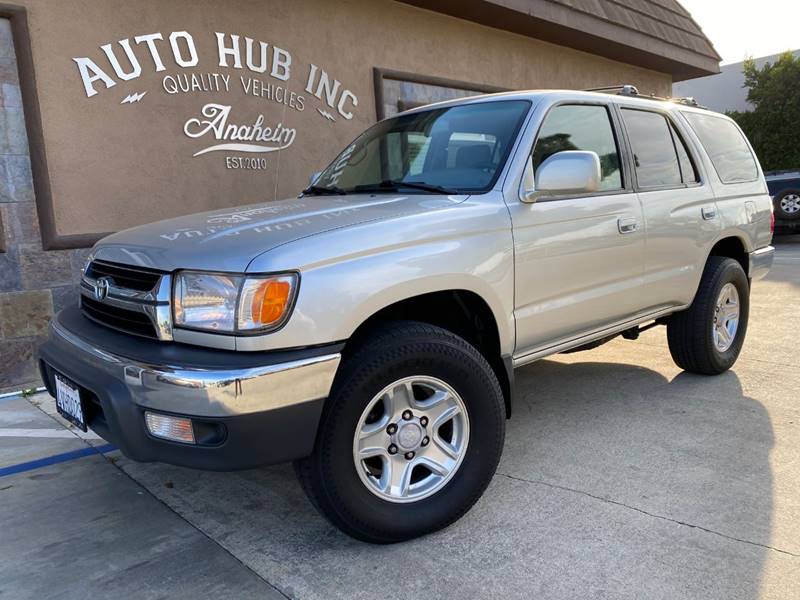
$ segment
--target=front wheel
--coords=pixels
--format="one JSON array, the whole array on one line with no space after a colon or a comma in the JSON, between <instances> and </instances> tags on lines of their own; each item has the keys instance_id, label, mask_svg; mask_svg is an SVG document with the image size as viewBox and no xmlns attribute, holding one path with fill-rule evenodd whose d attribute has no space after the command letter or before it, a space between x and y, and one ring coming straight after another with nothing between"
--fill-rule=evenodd
<instances>
[{"instance_id":1,"label":"front wheel","mask_svg":"<svg viewBox=\"0 0 800 600\"><path fill-rule=\"evenodd\" d=\"M686 371L709 375L719 374L731 368L736 361L744 343L748 321L750 284L742 266L734 259L711 255L706 265L696 297L688 309L672 316L667 325L667 335L670 352L676 364Z\"/></svg>"},{"instance_id":2,"label":"front wheel","mask_svg":"<svg viewBox=\"0 0 800 600\"><path fill-rule=\"evenodd\" d=\"M316 446L311 457L295 463L299 479L310 500L332 523L353 537L373 543L389 543L409 539L440 529L460 518L481 496L495 472L502 451L505 428L505 406L499 383L485 358L466 341L441 328L419 323L401 322L382 328L345 360L321 419Z\"/></svg>"}]
</instances>

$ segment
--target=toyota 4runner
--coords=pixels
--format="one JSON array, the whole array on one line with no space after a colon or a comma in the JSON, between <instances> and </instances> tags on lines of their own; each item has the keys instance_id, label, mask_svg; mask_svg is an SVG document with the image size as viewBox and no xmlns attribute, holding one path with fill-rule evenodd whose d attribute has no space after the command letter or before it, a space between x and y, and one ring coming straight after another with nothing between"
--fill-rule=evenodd
<instances>
[{"instance_id":1,"label":"toyota 4runner","mask_svg":"<svg viewBox=\"0 0 800 600\"><path fill-rule=\"evenodd\" d=\"M592 348L619 335L634 339L643 328L665 324L670 353L680 368L709 376L730 369L740 353L747 329L751 282L765 275L772 263L772 205L762 171L745 136L730 118L684 103L605 93L533 91L461 99L415 109L375 124L354 141L297 198L161 221L111 235L95 245L82 277L80 306L59 312L41 349L41 373L62 414L82 428L89 427L136 461L159 461L203 469L231 470L293 460L301 483L313 504L340 529L362 540L385 543L407 539L447 526L471 508L492 479L503 448L505 425L513 410L514 369L555 353Z\"/></svg>"}]
</instances>

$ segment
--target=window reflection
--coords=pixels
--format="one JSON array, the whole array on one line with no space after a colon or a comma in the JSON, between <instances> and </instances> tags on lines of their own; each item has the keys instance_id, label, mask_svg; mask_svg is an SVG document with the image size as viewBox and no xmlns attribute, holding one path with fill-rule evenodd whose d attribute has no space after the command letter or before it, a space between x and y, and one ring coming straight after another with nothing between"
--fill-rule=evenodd
<instances>
[{"instance_id":1,"label":"window reflection","mask_svg":"<svg viewBox=\"0 0 800 600\"><path fill-rule=\"evenodd\" d=\"M600 190L617 190L622 188L619 153L608 111L604 106L578 105L562 105L551 110L546 117L539 134L533 153L533 162L534 172L550 156L558 152L572 150L593 151L600 157L602 176Z\"/></svg>"}]
</instances>

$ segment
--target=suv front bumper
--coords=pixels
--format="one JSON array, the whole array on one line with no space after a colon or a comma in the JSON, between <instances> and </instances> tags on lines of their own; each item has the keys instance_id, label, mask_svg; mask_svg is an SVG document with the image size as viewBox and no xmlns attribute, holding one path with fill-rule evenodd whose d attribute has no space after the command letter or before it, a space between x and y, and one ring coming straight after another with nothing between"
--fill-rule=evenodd
<instances>
[{"instance_id":1,"label":"suv front bumper","mask_svg":"<svg viewBox=\"0 0 800 600\"><path fill-rule=\"evenodd\" d=\"M106 440L118 446L125 455L136 461L157 461L210 470L234 470L298 459L311 453L323 404L329 392L340 361L343 344L293 351L263 352L232 352L138 338L112 330L89 321L75 308L60 312L51 323L49 338L40 349L40 365L44 382L52 396L55 392L54 373L62 374L79 386L87 425ZM152 436L145 426L144 411L191 418L197 444L178 443Z\"/></svg>"}]
</instances>

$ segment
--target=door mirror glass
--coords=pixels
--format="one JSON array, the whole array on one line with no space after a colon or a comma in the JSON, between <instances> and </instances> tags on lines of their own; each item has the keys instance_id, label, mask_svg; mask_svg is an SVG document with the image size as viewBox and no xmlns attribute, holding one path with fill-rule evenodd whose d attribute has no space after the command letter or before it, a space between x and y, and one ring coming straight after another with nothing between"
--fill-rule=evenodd
<instances>
[{"instance_id":1,"label":"door mirror glass","mask_svg":"<svg viewBox=\"0 0 800 600\"><path fill-rule=\"evenodd\" d=\"M529 160L520 188L520 199L525 202L533 202L541 198L597 192L600 188L602 176L600 160L598 154L592 151L562 151L554 154L543 161L533 176L532 160Z\"/></svg>"}]
</instances>

